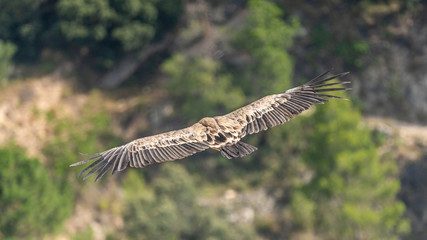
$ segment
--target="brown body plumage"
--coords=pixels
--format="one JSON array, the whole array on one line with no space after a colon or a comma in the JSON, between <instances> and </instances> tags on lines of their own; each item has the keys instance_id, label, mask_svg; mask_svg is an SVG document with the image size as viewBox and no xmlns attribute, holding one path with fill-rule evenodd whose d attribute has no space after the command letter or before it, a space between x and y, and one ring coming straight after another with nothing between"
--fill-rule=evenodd
<instances>
[{"instance_id":1,"label":"brown body plumage","mask_svg":"<svg viewBox=\"0 0 427 240\"><path fill-rule=\"evenodd\" d=\"M347 84L351 82L331 83L325 83L328 81L346 75L348 72L321 79L329 72L325 72L304 85L290 89L284 92L267 96L223 116L205 117L193 125L183 129L137 139L124 145L110 149L94 155L94 157L70 165L75 166L94 161L78 175L79 176L89 171L84 177L85 179L92 174L99 171L96 181L101 178L111 167L113 173L124 170L127 166L141 168L156 163L181 159L209 148L219 150L223 156L229 158L242 157L254 152L257 148L239 140L247 135L256 133L286 122L290 120L303 111L308 109L314 103L322 104L330 98L344 99L340 97L320 93L320 92L346 90L346 88L323 88L340 84Z\"/></svg>"}]
</instances>

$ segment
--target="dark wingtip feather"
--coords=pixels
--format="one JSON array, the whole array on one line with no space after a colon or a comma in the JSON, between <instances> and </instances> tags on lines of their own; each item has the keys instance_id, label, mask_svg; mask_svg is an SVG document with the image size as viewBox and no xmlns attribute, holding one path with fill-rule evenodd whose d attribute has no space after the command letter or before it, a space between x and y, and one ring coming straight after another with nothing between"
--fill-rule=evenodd
<instances>
[{"instance_id":1,"label":"dark wingtip feather","mask_svg":"<svg viewBox=\"0 0 427 240\"><path fill-rule=\"evenodd\" d=\"M310 85L311 87L316 88L320 88L332 86L337 85L344 85L349 84L352 82L350 81L345 81L341 82L337 82L327 83L314 84Z\"/></svg>"},{"instance_id":2,"label":"dark wingtip feather","mask_svg":"<svg viewBox=\"0 0 427 240\"><path fill-rule=\"evenodd\" d=\"M349 74L349 72L345 72L334 75L328 77L324 77L331 71L328 71L322 74L321 74L307 83L303 85L289 90L284 93L288 93L295 94L295 96L308 97L307 101L315 103L319 103L318 101L314 101L314 99L320 100L322 103L326 99L317 99L322 97L327 98L333 98L337 99L348 100L348 99L332 95L324 94L322 92L335 91L344 91L352 89L343 86L351 83L351 81L335 82L328 82L328 81L345 76ZM338 86L336 87L330 87L332 86Z\"/></svg>"},{"instance_id":3,"label":"dark wingtip feather","mask_svg":"<svg viewBox=\"0 0 427 240\"><path fill-rule=\"evenodd\" d=\"M101 157L92 163L87 167L80 172L78 176L79 177L85 173L87 171L93 167L95 167L98 163L99 165L102 160L103 162L103 158Z\"/></svg>"},{"instance_id":4,"label":"dark wingtip feather","mask_svg":"<svg viewBox=\"0 0 427 240\"><path fill-rule=\"evenodd\" d=\"M113 162L110 162L106 164L100 171L94 182L96 182L100 179L107 173Z\"/></svg>"},{"instance_id":5,"label":"dark wingtip feather","mask_svg":"<svg viewBox=\"0 0 427 240\"><path fill-rule=\"evenodd\" d=\"M333 76L335 78L339 78L347 75L351 72L343 72L338 74L337 74Z\"/></svg>"},{"instance_id":6,"label":"dark wingtip feather","mask_svg":"<svg viewBox=\"0 0 427 240\"><path fill-rule=\"evenodd\" d=\"M348 72L344 72L339 74L338 74L322 79L316 77L316 78L312 80L305 84L303 85L313 86L326 82L330 80L342 77L350 73Z\"/></svg>"},{"instance_id":7,"label":"dark wingtip feather","mask_svg":"<svg viewBox=\"0 0 427 240\"><path fill-rule=\"evenodd\" d=\"M78 166L84 164L88 162L96 159L102 156L96 154L96 156L90 158L74 163L68 166L71 167ZM84 155L88 155L90 154L86 154ZM95 154L91 154L89 155L93 155Z\"/></svg>"},{"instance_id":8,"label":"dark wingtip feather","mask_svg":"<svg viewBox=\"0 0 427 240\"><path fill-rule=\"evenodd\" d=\"M107 163L106 161L103 161L99 163L88 172L83 178L83 180L87 179L89 176L96 172L100 169L104 167Z\"/></svg>"},{"instance_id":9,"label":"dark wingtip feather","mask_svg":"<svg viewBox=\"0 0 427 240\"><path fill-rule=\"evenodd\" d=\"M333 70L331 69L327 71L323 73L322 73L314 78L312 80L307 83L307 84L311 84L311 83L315 82L320 79L326 75Z\"/></svg>"},{"instance_id":10,"label":"dark wingtip feather","mask_svg":"<svg viewBox=\"0 0 427 240\"><path fill-rule=\"evenodd\" d=\"M348 99L341 97L332 95L324 94L315 94L318 96L332 98L337 99L348 100Z\"/></svg>"},{"instance_id":11,"label":"dark wingtip feather","mask_svg":"<svg viewBox=\"0 0 427 240\"><path fill-rule=\"evenodd\" d=\"M320 89L316 89L313 91L318 92L333 91L349 90L348 89L348 88L324 88Z\"/></svg>"}]
</instances>

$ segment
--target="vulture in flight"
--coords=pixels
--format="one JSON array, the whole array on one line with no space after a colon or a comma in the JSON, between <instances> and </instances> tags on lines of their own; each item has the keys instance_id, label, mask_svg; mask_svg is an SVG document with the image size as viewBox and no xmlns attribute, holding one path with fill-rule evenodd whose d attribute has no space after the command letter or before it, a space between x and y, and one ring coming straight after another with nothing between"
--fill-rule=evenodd
<instances>
[{"instance_id":1,"label":"vulture in flight","mask_svg":"<svg viewBox=\"0 0 427 240\"><path fill-rule=\"evenodd\" d=\"M350 89L334 85L349 84L351 81L339 82L328 82L332 80L347 75L347 72L327 77L328 71L302 85L277 94L266 96L260 99L223 116L205 117L198 122L186 128L137 139L126 144L95 154L91 158L75 163L69 166L77 166L92 161L92 163L80 172L79 176L86 174L83 179L98 171L95 182L101 178L112 167L112 174L118 171L122 171L128 167L142 168L152 164L181 159L210 148L220 151L221 155L229 159L246 156L257 150L256 147L241 141L245 136L259 132L291 120L295 116L308 109L315 103L323 104L328 98L345 99L340 97L322 93L329 91L337 91Z\"/></svg>"}]
</instances>

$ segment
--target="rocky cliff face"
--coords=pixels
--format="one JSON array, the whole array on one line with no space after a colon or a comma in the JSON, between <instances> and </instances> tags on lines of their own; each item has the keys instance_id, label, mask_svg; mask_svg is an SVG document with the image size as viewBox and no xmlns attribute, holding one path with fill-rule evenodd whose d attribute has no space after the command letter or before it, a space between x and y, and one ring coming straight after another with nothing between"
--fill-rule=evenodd
<instances>
[{"instance_id":1,"label":"rocky cliff face","mask_svg":"<svg viewBox=\"0 0 427 240\"><path fill-rule=\"evenodd\" d=\"M370 64L362 71L357 75L360 80L360 86L357 93L364 103L366 112L373 115L391 116L403 120L421 123L427 121L427 21L427 17L420 14L397 17L394 22L385 28L381 34L371 34L369 38L371 49L367 57Z\"/></svg>"},{"instance_id":2,"label":"rocky cliff face","mask_svg":"<svg viewBox=\"0 0 427 240\"><path fill-rule=\"evenodd\" d=\"M372 3L368 4L358 3L339 3L321 1L316 4L298 3L289 6L290 12L297 15L301 19L304 30L302 35L292 51L296 62L296 78L314 75L313 69L327 69L333 67L338 71L350 70L353 84L352 94L361 100L365 114L391 117L406 121L424 123L427 119L427 27L426 4L418 3L409 8L405 1L390 1L386 3ZM369 47L365 50L359 50L354 46L344 44L353 44L359 41ZM348 56L341 56L344 52Z\"/></svg>"}]
</instances>

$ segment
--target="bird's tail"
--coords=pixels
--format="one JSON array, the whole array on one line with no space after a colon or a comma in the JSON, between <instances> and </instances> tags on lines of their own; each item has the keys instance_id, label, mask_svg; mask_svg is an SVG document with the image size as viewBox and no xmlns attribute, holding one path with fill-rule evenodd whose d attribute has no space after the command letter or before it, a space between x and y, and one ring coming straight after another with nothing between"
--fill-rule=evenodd
<instances>
[{"instance_id":1,"label":"bird's tail","mask_svg":"<svg viewBox=\"0 0 427 240\"><path fill-rule=\"evenodd\" d=\"M236 144L228 146L223 147L220 149L221 155L229 159L240 157L243 157L257 150L257 147L251 145L240 141L236 143Z\"/></svg>"}]
</instances>

